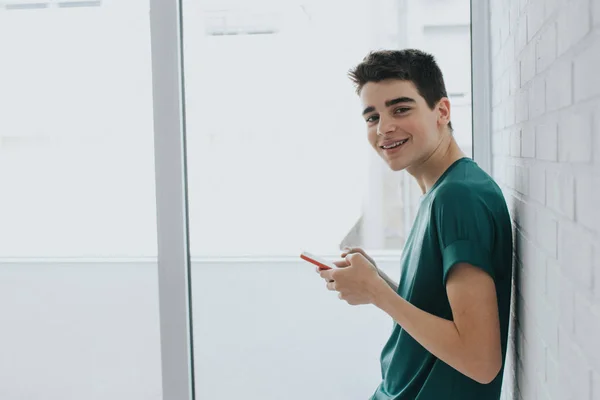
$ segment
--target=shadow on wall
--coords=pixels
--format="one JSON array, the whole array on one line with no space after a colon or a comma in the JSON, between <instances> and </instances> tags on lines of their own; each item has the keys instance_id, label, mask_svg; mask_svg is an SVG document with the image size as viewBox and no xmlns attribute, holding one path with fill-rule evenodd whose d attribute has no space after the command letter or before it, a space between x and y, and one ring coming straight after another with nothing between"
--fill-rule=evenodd
<instances>
[{"instance_id":1,"label":"shadow on wall","mask_svg":"<svg viewBox=\"0 0 600 400\"><path fill-rule=\"evenodd\" d=\"M520 339L520 329L519 325L522 315L522 308L520 290L521 284L520 280L521 276L521 249L522 245L521 240L522 236L518 234L517 222L520 221L518 213L515 213L513 225L513 247L514 251L513 258L513 276L511 306L511 317L508 348L507 355L512 360L511 367L514 369L511 371L512 377L509 388L510 398L516 399L520 398L518 387L518 381L520 374L521 365L518 356L521 352L520 348L523 342Z\"/></svg>"},{"instance_id":2,"label":"shadow on wall","mask_svg":"<svg viewBox=\"0 0 600 400\"><path fill-rule=\"evenodd\" d=\"M510 321L504 375L504 380L502 394L502 399L520 399L519 390L519 381L520 371L522 367L519 358L523 344L520 333L521 329L520 322L523 316L521 293L521 280L522 256L522 235L520 232L521 222L525 219L523 213L522 202L516 201L510 205L510 213L512 217L513 231L513 271Z\"/></svg>"}]
</instances>

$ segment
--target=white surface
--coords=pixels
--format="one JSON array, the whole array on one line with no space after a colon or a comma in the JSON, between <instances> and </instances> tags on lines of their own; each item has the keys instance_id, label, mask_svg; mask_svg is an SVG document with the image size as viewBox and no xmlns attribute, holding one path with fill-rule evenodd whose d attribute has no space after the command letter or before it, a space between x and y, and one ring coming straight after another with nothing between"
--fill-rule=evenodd
<instances>
[{"instance_id":1,"label":"white surface","mask_svg":"<svg viewBox=\"0 0 600 400\"><path fill-rule=\"evenodd\" d=\"M350 307L326 289L325 284L310 265L301 259L279 261L211 262L194 265L193 272L197 399L324 400L366 399L379 383L379 353L392 328L391 319L371 306ZM4 263L0 264L0 314L3 320L0 335L0 398L9 400L156 400L161 399L160 351L157 274L156 263ZM387 258L379 263L390 276L398 278L398 258Z\"/></svg>"},{"instance_id":2,"label":"white surface","mask_svg":"<svg viewBox=\"0 0 600 400\"><path fill-rule=\"evenodd\" d=\"M591 12L600 10L600 2L583 0L567 1L508 1L492 0L490 9L491 13L493 116L493 173L504 189L517 227L515 297L504 399L600 400L600 311L600 214L597 209L600 202L600 118L600 89L598 76L600 47L598 19L593 20Z\"/></svg>"}]
</instances>

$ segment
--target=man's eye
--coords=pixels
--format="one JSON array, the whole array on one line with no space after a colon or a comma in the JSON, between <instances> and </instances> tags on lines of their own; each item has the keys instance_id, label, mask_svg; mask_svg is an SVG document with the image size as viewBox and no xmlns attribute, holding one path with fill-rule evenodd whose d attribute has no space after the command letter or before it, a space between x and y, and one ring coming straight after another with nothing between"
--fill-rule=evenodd
<instances>
[{"instance_id":1,"label":"man's eye","mask_svg":"<svg viewBox=\"0 0 600 400\"><path fill-rule=\"evenodd\" d=\"M376 121L378 118L378 116L377 115L373 115L369 117L366 120L367 123L371 123Z\"/></svg>"},{"instance_id":2,"label":"man's eye","mask_svg":"<svg viewBox=\"0 0 600 400\"><path fill-rule=\"evenodd\" d=\"M411 109L407 107L400 107L395 110L395 111L396 114L400 114L408 112Z\"/></svg>"}]
</instances>

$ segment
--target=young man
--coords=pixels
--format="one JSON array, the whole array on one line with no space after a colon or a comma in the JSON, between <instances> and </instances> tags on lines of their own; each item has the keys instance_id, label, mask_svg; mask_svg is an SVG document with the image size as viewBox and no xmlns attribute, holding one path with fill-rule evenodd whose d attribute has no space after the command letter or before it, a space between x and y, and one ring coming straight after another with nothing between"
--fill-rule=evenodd
<instances>
[{"instance_id":1,"label":"young man","mask_svg":"<svg viewBox=\"0 0 600 400\"><path fill-rule=\"evenodd\" d=\"M341 268L320 272L330 290L339 291L339 297L352 305L373 304L391 316L395 322L393 331L381 354L382 381L370 400L484 400L499 399L508 333L512 267L512 234L510 218L503 195L493 179L462 153L454 139L450 122L451 110L441 71L432 56L417 50L372 52L350 73L361 100L369 142L393 171L405 170L416 179L423 192L419 210L405 245L401 262L401 278L398 286L390 280L361 249L347 249L336 265Z\"/></svg>"}]
</instances>

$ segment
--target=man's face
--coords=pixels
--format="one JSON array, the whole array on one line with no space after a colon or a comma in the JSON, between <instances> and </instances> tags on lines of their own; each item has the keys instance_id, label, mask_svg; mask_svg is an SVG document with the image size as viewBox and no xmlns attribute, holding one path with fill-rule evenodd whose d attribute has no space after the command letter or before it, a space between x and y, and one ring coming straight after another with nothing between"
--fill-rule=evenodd
<instances>
[{"instance_id":1,"label":"man's face","mask_svg":"<svg viewBox=\"0 0 600 400\"><path fill-rule=\"evenodd\" d=\"M444 101L441 107L437 105L431 110L412 82L392 79L375 83L371 82L364 85L361 91L360 96L363 108L363 116L367 125L369 143L387 163L393 171L397 171L418 166L428 159L439 145L441 140L440 127L449 116L449 104ZM444 108L447 103L448 109Z\"/></svg>"}]
</instances>

